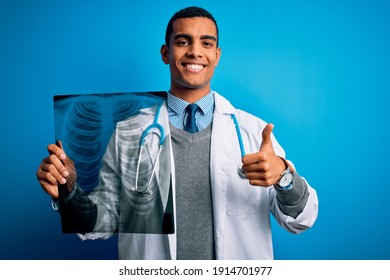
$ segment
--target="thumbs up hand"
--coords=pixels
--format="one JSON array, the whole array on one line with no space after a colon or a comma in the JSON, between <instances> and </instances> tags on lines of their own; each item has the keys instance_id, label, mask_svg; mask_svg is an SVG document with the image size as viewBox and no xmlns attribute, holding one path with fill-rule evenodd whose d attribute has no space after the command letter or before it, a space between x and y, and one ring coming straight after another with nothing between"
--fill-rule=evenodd
<instances>
[{"instance_id":1,"label":"thumbs up hand","mask_svg":"<svg viewBox=\"0 0 390 280\"><path fill-rule=\"evenodd\" d=\"M246 155L242 159L243 165L242 169L246 172L245 176L249 181L251 185L267 187L276 183L280 177L281 174L286 168L284 161L275 154L271 138L271 134L274 127L273 124L267 124L262 133L262 142L259 151L255 153Z\"/></svg>"}]
</instances>

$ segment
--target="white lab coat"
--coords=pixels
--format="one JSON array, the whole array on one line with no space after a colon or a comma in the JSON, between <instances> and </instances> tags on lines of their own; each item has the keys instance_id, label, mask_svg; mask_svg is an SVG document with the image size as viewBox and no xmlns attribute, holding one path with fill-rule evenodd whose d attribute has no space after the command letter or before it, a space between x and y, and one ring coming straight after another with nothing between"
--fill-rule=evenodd
<instances>
[{"instance_id":1,"label":"white lab coat","mask_svg":"<svg viewBox=\"0 0 390 280\"><path fill-rule=\"evenodd\" d=\"M214 114L211 141L210 169L214 222L215 250L217 259L273 259L273 252L270 217L271 212L280 225L290 232L299 233L311 227L317 218L318 208L318 201L316 191L309 186L309 196L304 210L295 218L286 215L279 209L275 191L272 187L259 187L251 186L247 179L241 177L238 171L241 164L241 154L236 129L231 114L235 114L239 124L246 153L253 153L258 151L262 141L261 133L266 123L260 119L240 110L236 109L224 98L215 92L215 110ZM143 234L119 233L119 259L176 259L176 234ZM160 113L159 122L169 135L169 123L167 109L165 103ZM273 144L276 154L285 158L285 153L272 135ZM175 182L173 154L171 152L171 165L173 184L173 197L175 197ZM83 235L81 239L90 239L108 237L94 233ZM146 114L150 114L152 120L155 110L142 110Z\"/></svg>"}]
</instances>

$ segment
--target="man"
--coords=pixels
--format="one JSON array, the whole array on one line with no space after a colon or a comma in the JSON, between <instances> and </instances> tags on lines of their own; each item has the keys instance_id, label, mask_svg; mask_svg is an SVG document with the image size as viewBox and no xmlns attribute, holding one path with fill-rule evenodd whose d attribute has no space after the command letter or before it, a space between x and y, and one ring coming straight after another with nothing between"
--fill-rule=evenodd
<instances>
[{"instance_id":1,"label":"man","mask_svg":"<svg viewBox=\"0 0 390 280\"><path fill-rule=\"evenodd\" d=\"M190 7L176 13L168 23L165 43L161 48L162 61L170 67L171 83L164 112L169 123L170 144L173 151L174 184L173 188L176 226L174 234L143 234L119 233L119 257L129 259L273 259L273 254L269 212L273 214L280 225L294 233L299 233L312 226L316 220L318 208L318 200L315 190L295 171L291 162L286 160L284 152L272 135L273 126L245 112L236 109L224 98L210 89L210 82L221 55L217 23L211 14L202 8ZM72 161L68 159L61 145L48 145L49 156L43 160L37 172L37 177L42 187L53 199L61 201L65 207L77 208L75 201L83 200L86 196L78 191L75 185L76 173ZM240 146L236 138L237 129L242 133L243 145L248 153L241 158ZM84 234L81 238L96 238L100 236ZM87 217L84 222L88 224L91 220Z\"/></svg>"}]
</instances>

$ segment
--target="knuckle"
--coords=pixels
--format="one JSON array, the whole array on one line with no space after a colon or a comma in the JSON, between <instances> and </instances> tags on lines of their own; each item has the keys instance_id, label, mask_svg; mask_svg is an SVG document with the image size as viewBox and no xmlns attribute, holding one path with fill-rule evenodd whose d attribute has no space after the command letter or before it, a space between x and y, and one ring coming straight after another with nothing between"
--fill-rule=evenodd
<instances>
[{"instance_id":1,"label":"knuckle","mask_svg":"<svg viewBox=\"0 0 390 280\"><path fill-rule=\"evenodd\" d=\"M269 186L273 184L273 180L269 177L268 176L265 180L266 185Z\"/></svg>"},{"instance_id":2,"label":"knuckle","mask_svg":"<svg viewBox=\"0 0 390 280\"><path fill-rule=\"evenodd\" d=\"M270 160L270 154L269 153L265 153L264 155L264 159L268 161Z\"/></svg>"},{"instance_id":3,"label":"knuckle","mask_svg":"<svg viewBox=\"0 0 390 280\"><path fill-rule=\"evenodd\" d=\"M252 173L245 173L245 177L249 180L253 179L253 177Z\"/></svg>"},{"instance_id":4,"label":"knuckle","mask_svg":"<svg viewBox=\"0 0 390 280\"><path fill-rule=\"evenodd\" d=\"M51 181L53 177L50 173L46 173L45 178L46 180L50 182Z\"/></svg>"},{"instance_id":5,"label":"knuckle","mask_svg":"<svg viewBox=\"0 0 390 280\"><path fill-rule=\"evenodd\" d=\"M260 162L261 160L262 162L267 161L268 157L269 156L265 153L259 153L258 157Z\"/></svg>"},{"instance_id":6,"label":"knuckle","mask_svg":"<svg viewBox=\"0 0 390 280\"><path fill-rule=\"evenodd\" d=\"M48 158L49 162L53 163L57 158L57 156L53 154L51 154Z\"/></svg>"},{"instance_id":7,"label":"knuckle","mask_svg":"<svg viewBox=\"0 0 390 280\"><path fill-rule=\"evenodd\" d=\"M50 152L51 152L55 149L56 145L54 144L50 144L47 146L47 150Z\"/></svg>"},{"instance_id":8,"label":"knuckle","mask_svg":"<svg viewBox=\"0 0 390 280\"><path fill-rule=\"evenodd\" d=\"M44 170L43 172L40 168L36 173L36 177L38 180L39 182L43 177L44 179L45 175Z\"/></svg>"},{"instance_id":9,"label":"knuckle","mask_svg":"<svg viewBox=\"0 0 390 280\"><path fill-rule=\"evenodd\" d=\"M268 177L270 173L271 166L269 162L264 162L263 164L263 168L264 172L266 175Z\"/></svg>"},{"instance_id":10,"label":"knuckle","mask_svg":"<svg viewBox=\"0 0 390 280\"><path fill-rule=\"evenodd\" d=\"M51 165L48 165L47 169L50 174L54 174L58 173L56 168L53 164L49 164Z\"/></svg>"},{"instance_id":11,"label":"knuckle","mask_svg":"<svg viewBox=\"0 0 390 280\"><path fill-rule=\"evenodd\" d=\"M265 168L264 175L265 180L269 180L269 179L271 175L271 173L268 168Z\"/></svg>"},{"instance_id":12,"label":"knuckle","mask_svg":"<svg viewBox=\"0 0 390 280\"><path fill-rule=\"evenodd\" d=\"M57 185L57 180L49 173L46 178L46 179L49 183L53 185Z\"/></svg>"}]
</instances>

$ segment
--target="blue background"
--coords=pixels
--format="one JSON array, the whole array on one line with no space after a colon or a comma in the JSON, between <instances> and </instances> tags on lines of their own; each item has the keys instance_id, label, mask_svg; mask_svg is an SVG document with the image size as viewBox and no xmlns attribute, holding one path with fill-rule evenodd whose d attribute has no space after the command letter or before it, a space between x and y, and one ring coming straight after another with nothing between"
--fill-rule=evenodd
<instances>
[{"instance_id":1,"label":"blue background","mask_svg":"<svg viewBox=\"0 0 390 280\"><path fill-rule=\"evenodd\" d=\"M224 95L237 107L248 111L275 125L274 133L299 171L317 190L320 201L319 217L314 227L301 235L291 235L274 224L275 259L390 259L388 204L390 195L389 170L389 128L390 2L377 0L355 1L334 0L320 1L149 1L42 1L0 0L0 152L1 158L0 259L108 259L117 257L116 240L82 242L74 235L61 234L59 215L51 209L49 197L43 192L35 177L35 171L46 153L46 146L54 140L53 95L62 94L168 90L169 86L169 68L161 62L159 50L164 38L166 24L173 13L186 6L195 4L210 9L219 23L222 58L212 82L212 88Z\"/></svg>"}]
</instances>

